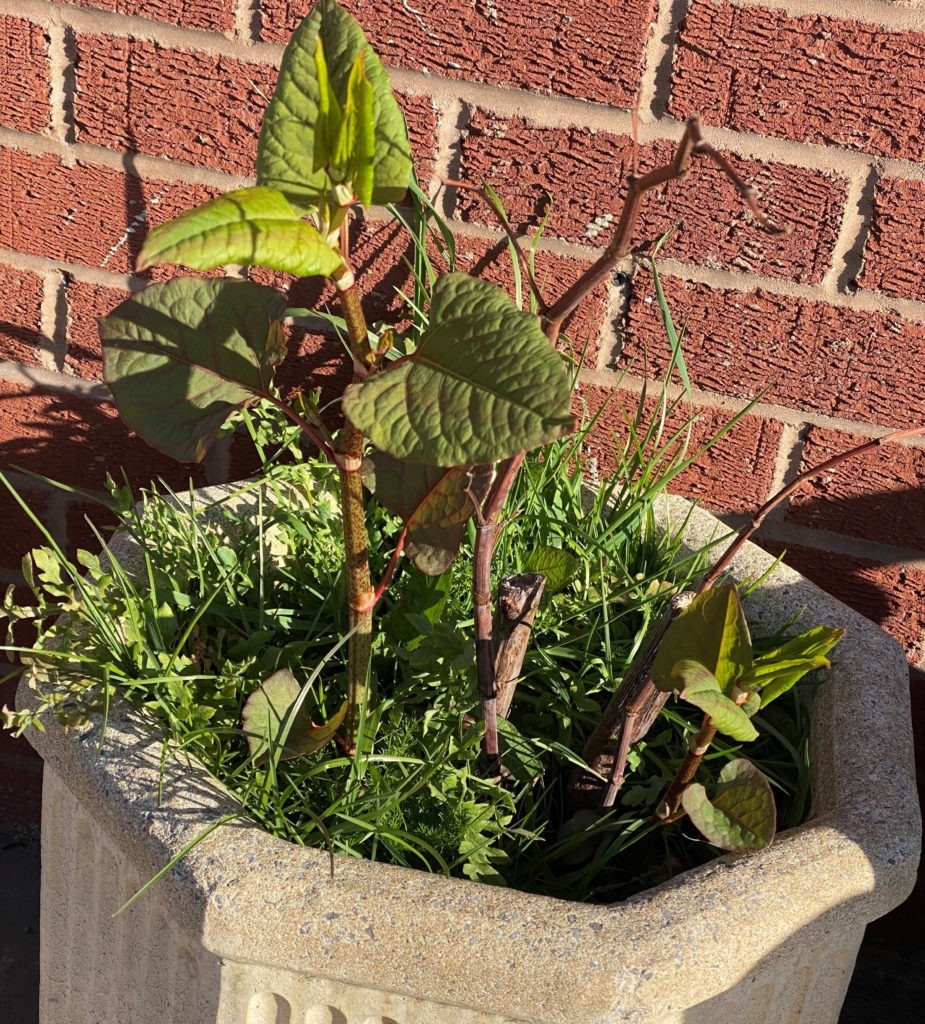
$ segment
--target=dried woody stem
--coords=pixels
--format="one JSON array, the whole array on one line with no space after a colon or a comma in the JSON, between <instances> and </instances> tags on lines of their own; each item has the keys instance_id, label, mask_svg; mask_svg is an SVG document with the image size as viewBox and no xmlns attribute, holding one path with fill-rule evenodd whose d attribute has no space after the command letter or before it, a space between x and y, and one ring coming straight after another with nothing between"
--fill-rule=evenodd
<instances>
[{"instance_id":1,"label":"dried woody stem","mask_svg":"<svg viewBox=\"0 0 925 1024\"><path fill-rule=\"evenodd\" d=\"M702 581L696 593L704 593L712 588L743 546L759 528L769 513L783 501L811 480L840 464L872 450L913 435L925 433L925 427L919 426L891 432L871 440L833 457L806 471L770 498L741 530ZM711 727L709 716L705 715L700 729L692 739L688 752L652 819L658 821L670 821L678 812L684 790L693 779L716 731ZM654 692L658 693L649 678L648 684Z\"/></svg>"},{"instance_id":2,"label":"dried woody stem","mask_svg":"<svg viewBox=\"0 0 925 1024\"><path fill-rule=\"evenodd\" d=\"M628 192L614 237L602 256L552 305L546 304L510 225L483 188L448 179L446 185L473 191L481 195L509 239L539 307L547 337L555 346L563 322L631 250L632 238L645 194L671 180L683 180L688 176L690 157L695 154L708 156L728 176L750 207L757 222L772 234L787 234L792 228L775 226L760 209L754 190L743 181L724 157L702 139L699 116L688 121L672 162L638 177L634 175L628 179ZM500 515L508 493L525 455L521 454L500 463L495 484L484 508L477 509L477 530L473 581L478 679L481 698L482 719L487 723L482 755L494 769L499 757L497 733L497 699L492 631L490 570ZM638 724L633 735L621 744L625 748L638 737Z\"/></svg>"}]
</instances>

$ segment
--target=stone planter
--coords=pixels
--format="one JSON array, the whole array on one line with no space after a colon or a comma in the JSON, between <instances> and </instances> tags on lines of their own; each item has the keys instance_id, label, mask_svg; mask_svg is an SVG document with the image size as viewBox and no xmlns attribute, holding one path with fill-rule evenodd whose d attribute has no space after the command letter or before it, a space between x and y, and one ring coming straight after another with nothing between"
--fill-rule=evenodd
<instances>
[{"instance_id":1,"label":"stone planter","mask_svg":"<svg viewBox=\"0 0 925 1024\"><path fill-rule=\"evenodd\" d=\"M162 807L156 805L160 744L124 709L111 719L103 753L97 756L98 724L67 735L54 725L30 737L46 762L42 839L42 1024L646 1024L835 1024L865 925L903 901L913 885L920 844L920 819L915 790L906 662L897 642L788 568L779 567L745 607L757 633L771 633L805 605L807 624L835 623L848 629L829 680L816 691L813 713L814 817L757 855L727 855L616 906L588 906L337 856L333 875L325 852L296 847L243 824L222 825L124 914L111 917L124 900L206 827L235 806L201 769L168 763ZM753 577L768 568L770 557L751 545L734 563L737 578ZM715 535L717 520L697 510L688 532L692 544ZM672 498L660 511L678 521L687 504ZM28 705L33 694L23 685L18 699Z\"/></svg>"}]
</instances>

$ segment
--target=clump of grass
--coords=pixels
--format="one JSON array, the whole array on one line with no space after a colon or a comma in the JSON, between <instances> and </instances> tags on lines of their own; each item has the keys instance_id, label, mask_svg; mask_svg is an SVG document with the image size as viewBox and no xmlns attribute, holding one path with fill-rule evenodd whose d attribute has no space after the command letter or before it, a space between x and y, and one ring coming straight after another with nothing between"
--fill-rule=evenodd
<instances>
[{"instance_id":1,"label":"clump of grass","mask_svg":"<svg viewBox=\"0 0 925 1024\"><path fill-rule=\"evenodd\" d=\"M604 817L590 816L577 833L564 827L566 778L604 705L672 591L685 588L701 569L703 554L681 557L680 534L656 530L652 502L688 463L689 419L670 429L679 407L661 390L653 422L644 421L645 395L626 417L625 441L616 449L616 471L589 491L583 446L596 420L590 417L576 436L529 456L510 501L496 564L501 575L556 562L503 737L510 778L502 785L481 776L470 589L471 538L450 570L434 579L404 560L384 599L372 665L372 694L352 756L333 743L307 757L254 764L240 717L246 699L271 672L288 667L308 690L306 700L314 720L326 720L342 701L346 687L340 533L335 476L327 465L305 453L271 406L250 411L243 419L265 461L262 475L206 507L191 496L147 492L138 507L128 487L110 486L121 530L135 541L138 572L130 574L118 558L80 552L74 565L51 540L26 559L24 570L36 603L20 607L8 592L4 609L11 624L24 619L48 623L25 657L48 707L72 723L123 698L143 710L169 750L193 756L238 799L245 815L274 835L298 844L580 900L616 900L719 854L683 823L655 829L648 821L660 792L680 762L696 720L680 703L666 706L659 724L632 750L629 775L616 810ZM764 738L748 752L779 788L791 824L803 818L807 804L806 719L797 698L768 709ZM368 515L375 571L381 573L401 523L371 500ZM710 754L703 771L714 776L739 750L734 744ZM18 716L18 729L41 721Z\"/></svg>"}]
</instances>

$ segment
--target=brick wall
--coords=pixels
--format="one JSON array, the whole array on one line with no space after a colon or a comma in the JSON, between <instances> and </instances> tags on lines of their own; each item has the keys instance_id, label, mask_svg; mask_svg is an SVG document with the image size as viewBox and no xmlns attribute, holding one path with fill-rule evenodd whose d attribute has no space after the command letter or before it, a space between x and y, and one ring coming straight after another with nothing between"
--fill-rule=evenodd
<instances>
[{"instance_id":1,"label":"brick wall","mask_svg":"<svg viewBox=\"0 0 925 1024\"><path fill-rule=\"evenodd\" d=\"M408 118L420 175L433 192L442 176L491 179L520 226L536 225L546 210L546 189L557 196L539 258L547 292L554 293L601 254L633 154L631 107L639 92L639 158L643 170L669 158L688 115L701 112L707 136L757 188L766 211L795 230L781 239L757 231L731 185L714 167L700 162L686 184L670 184L644 212L641 237L654 238L674 222L684 225L665 249L664 278L677 321L688 320L686 353L704 434L760 393L757 407L716 451L681 479L678 488L735 521L805 465L888 428L925 421L925 279L920 272L925 226L925 7L920 0L778 0L778 7L746 0L520 0L345 0L385 60ZM2 0L0 22L3 89L0 117L0 464L34 470L96 492L106 473L124 467L136 484L162 473L174 485L186 479L190 469L169 464L124 431L107 400L94 319L153 275L133 275L133 262L147 229L195 202L250 181L258 125L288 34L310 7L308 0ZM925 528L922 516L925 442L913 440L821 482L775 514L764 529L763 542L900 637L914 662L922 660L925 622ZM576 342L590 342L583 392L594 407L619 385L637 391L643 366L658 376L668 359L646 272L615 276L569 325ZM462 265L509 284L503 244L486 209L452 189L441 200L456 224ZM399 316L402 273L390 266L404 245L379 210L356 233L360 263L372 273L371 316ZM14 469L11 474L56 536L74 545L87 537L85 498L56 491ZM1 495L0 578L11 581L36 531ZM322 380L343 372L325 339L294 330L292 379L311 352L326 352ZM246 472L246 458L226 446L193 471L197 483ZM260 277L293 288L299 305L325 294L318 284Z\"/></svg>"}]
</instances>

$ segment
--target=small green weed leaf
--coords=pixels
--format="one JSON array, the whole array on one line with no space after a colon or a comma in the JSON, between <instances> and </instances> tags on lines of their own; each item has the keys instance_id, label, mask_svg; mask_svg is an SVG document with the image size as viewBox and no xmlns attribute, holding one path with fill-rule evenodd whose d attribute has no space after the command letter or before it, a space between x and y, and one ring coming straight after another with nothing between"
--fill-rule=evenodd
<instances>
[{"instance_id":1,"label":"small green weed leaf","mask_svg":"<svg viewBox=\"0 0 925 1024\"><path fill-rule=\"evenodd\" d=\"M672 674L675 679L682 681L681 698L697 707L710 717L711 725L720 732L740 742L749 742L757 738L758 734L744 710L723 693L718 680L705 666L691 659L684 659L674 666Z\"/></svg>"},{"instance_id":2,"label":"small green weed leaf","mask_svg":"<svg viewBox=\"0 0 925 1024\"><path fill-rule=\"evenodd\" d=\"M432 624L438 621L444 610L452 585L453 572L449 570L439 576L433 577L420 573L411 573L395 605L382 621L383 629L390 638L413 650L425 634L415 628L410 616L419 615L427 624L428 630L432 633Z\"/></svg>"},{"instance_id":3,"label":"small green weed leaf","mask_svg":"<svg viewBox=\"0 0 925 1024\"><path fill-rule=\"evenodd\" d=\"M455 559L461 542L464 525L475 511L470 494L479 502L484 500L492 479L492 466L445 468L403 462L383 452L374 452L363 463L363 482L381 504L401 517L409 528L405 550L422 572L434 576L442 574Z\"/></svg>"},{"instance_id":4,"label":"small green weed leaf","mask_svg":"<svg viewBox=\"0 0 925 1024\"><path fill-rule=\"evenodd\" d=\"M251 755L257 765L264 763L283 740L281 734L286 724L289 710L300 696L301 688L290 670L281 669L272 675L247 699L242 714L244 729L250 734L247 738ZM345 701L336 714L323 725L316 726L304 704L299 709L291 723L282 751L281 759L289 759L314 753L330 741L345 718L348 705Z\"/></svg>"},{"instance_id":5,"label":"small green weed leaf","mask_svg":"<svg viewBox=\"0 0 925 1024\"><path fill-rule=\"evenodd\" d=\"M531 784L543 775L544 767L542 759L534 744L520 733L512 723L499 717L497 723L499 735L502 764L517 781Z\"/></svg>"},{"instance_id":6,"label":"small green weed leaf","mask_svg":"<svg viewBox=\"0 0 925 1024\"><path fill-rule=\"evenodd\" d=\"M750 636L736 586L730 584L702 593L676 618L666 631L653 664L652 677L656 686L664 692L675 690L674 667L678 662L691 659L706 667L718 680L722 691L728 694L733 683L752 668L752 650Z\"/></svg>"},{"instance_id":7,"label":"small green weed leaf","mask_svg":"<svg viewBox=\"0 0 925 1024\"><path fill-rule=\"evenodd\" d=\"M563 361L546 339L537 316L519 310L499 287L464 274L450 273L437 279L430 304L430 323L414 353L394 363L392 367L347 388L342 401L345 414L380 449L403 461L441 466L455 466L493 463L569 434L575 424L570 409L571 397Z\"/></svg>"},{"instance_id":8,"label":"small green weed leaf","mask_svg":"<svg viewBox=\"0 0 925 1024\"><path fill-rule=\"evenodd\" d=\"M579 570L581 563L577 558L564 549L545 546L540 546L527 553L520 561L520 572L545 575L544 595L552 595L562 590Z\"/></svg>"},{"instance_id":9,"label":"small green weed leaf","mask_svg":"<svg viewBox=\"0 0 925 1024\"><path fill-rule=\"evenodd\" d=\"M178 264L204 271L229 263L261 266L302 277L315 276L331 276L343 266L340 255L332 249L312 225L300 219L282 193L274 189L259 186L226 193L155 228L147 237L136 264L139 271L159 263Z\"/></svg>"},{"instance_id":10,"label":"small green weed leaf","mask_svg":"<svg viewBox=\"0 0 925 1024\"><path fill-rule=\"evenodd\" d=\"M764 774L747 760L737 759L728 763L721 772L716 792L712 802L707 797L704 787L698 783L689 785L682 796L683 808L699 831L714 845L731 852L746 852L765 848L772 842L776 829L776 810L770 783Z\"/></svg>"},{"instance_id":11,"label":"small green weed leaf","mask_svg":"<svg viewBox=\"0 0 925 1024\"><path fill-rule=\"evenodd\" d=\"M259 140L257 164L257 183L281 190L300 214L307 213L325 201L329 183L324 168L333 153L333 140L326 143L332 151L316 156L315 149L320 96L316 42L320 38L331 93L347 106L349 77L356 67L357 56L362 53L361 70L370 90L373 130L372 190L364 182L355 182L358 197L366 201L357 186L362 184L371 202L382 204L401 201L408 188L412 169L411 150L403 115L394 97L384 68L355 20L333 0L320 0L294 33L286 49L274 95L266 112ZM362 89L354 88L353 99L358 121L369 116L370 103ZM357 156L369 143L365 125L354 134ZM331 125L324 136L330 140Z\"/></svg>"},{"instance_id":12,"label":"small green weed leaf","mask_svg":"<svg viewBox=\"0 0 925 1024\"><path fill-rule=\"evenodd\" d=\"M151 286L122 303L99 322L103 353L104 376L124 422L152 446L181 461L200 462L228 417L268 391L275 368L287 354L281 319L286 304L284 296L272 289L245 280L180 278Z\"/></svg>"}]
</instances>

